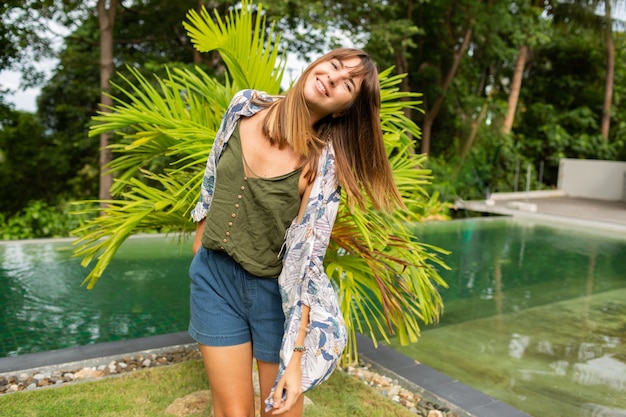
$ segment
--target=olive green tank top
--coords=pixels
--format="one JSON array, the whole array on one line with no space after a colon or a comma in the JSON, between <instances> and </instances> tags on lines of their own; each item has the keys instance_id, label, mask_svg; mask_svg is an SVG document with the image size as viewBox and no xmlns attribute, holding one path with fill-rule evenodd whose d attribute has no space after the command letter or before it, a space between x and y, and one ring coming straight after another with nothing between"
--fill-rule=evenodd
<instances>
[{"instance_id":1,"label":"olive green tank top","mask_svg":"<svg viewBox=\"0 0 626 417\"><path fill-rule=\"evenodd\" d=\"M274 178L246 177L244 168L238 123L218 162L216 172L216 181L212 203L206 220L201 244L208 249L225 251L248 272L258 277L276 277L281 273L282 263L279 254L283 243L286 230L297 215L300 206L299 183L301 168Z\"/></svg>"}]
</instances>

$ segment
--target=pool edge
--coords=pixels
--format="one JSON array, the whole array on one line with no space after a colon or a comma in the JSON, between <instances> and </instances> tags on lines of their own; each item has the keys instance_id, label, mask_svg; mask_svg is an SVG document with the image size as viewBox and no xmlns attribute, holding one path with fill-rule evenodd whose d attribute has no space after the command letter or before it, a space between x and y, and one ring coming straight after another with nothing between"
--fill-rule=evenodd
<instances>
[{"instance_id":1,"label":"pool edge","mask_svg":"<svg viewBox=\"0 0 626 417\"><path fill-rule=\"evenodd\" d=\"M529 415L445 375L384 345L375 346L372 340L365 336L356 334L359 358L369 364L380 374L397 379L400 384L411 391L420 393L425 399L444 406L462 417L530 417ZM155 353L177 349L188 349L195 348L195 342L186 331L121 341L117 341L29 354L13 357L0 358L0 377L24 373L49 372L60 369L71 369L100 366L125 355L136 355L142 353Z\"/></svg>"},{"instance_id":2,"label":"pool edge","mask_svg":"<svg viewBox=\"0 0 626 417\"><path fill-rule=\"evenodd\" d=\"M177 346L184 347L191 344L195 345L195 341L189 336L187 331L132 339L100 343L76 347L27 354L11 357L0 358L0 376L4 376L19 373L27 373L39 370L46 371L63 368L73 368L94 366L103 364L108 359L120 358L120 356L142 352L157 352L164 349L171 350Z\"/></svg>"},{"instance_id":3,"label":"pool edge","mask_svg":"<svg viewBox=\"0 0 626 417\"><path fill-rule=\"evenodd\" d=\"M462 417L531 417L531 416L509 405L491 397L446 375L388 347L380 344L376 347L371 339L365 336L356 334L359 357L363 361L370 364L381 374L397 379L406 388L419 393L428 401L432 401L445 406Z\"/></svg>"}]
</instances>

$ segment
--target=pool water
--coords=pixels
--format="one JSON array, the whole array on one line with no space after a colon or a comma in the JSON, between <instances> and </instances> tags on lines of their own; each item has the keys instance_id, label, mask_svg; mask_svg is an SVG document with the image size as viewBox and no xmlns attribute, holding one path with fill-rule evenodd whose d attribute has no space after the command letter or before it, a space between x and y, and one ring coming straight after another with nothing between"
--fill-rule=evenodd
<instances>
[{"instance_id":1,"label":"pool water","mask_svg":"<svg viewBox=\"0 0 626 417\"><path fill-rule=\"evenodd\" d=\"M123 340L186 330L189 317L189 289L188 268L192 258L191 243L181 244L171 238L150 236L133 238L126 241L92 291L80 286L88 271L80 265L80 259L72 258L72 240L8 242L0 244L0 302L3 312L0 318L0 357L4 357L110 341Z\"/></svg>"},{"instance_id":2,"label":"pool water","mask_svg":"<svg viewBox=\"0 0 626 417\"><path fill-rule=\"evenodd\" d=\"M626 417L626 236L556 227L505 218L491 218L454 221L417 226L415 234L421 241L450 250L452 254L444 258L452 271L439 271L451 287L442 291L445 309L439 324L423 327L419 343L406 347L391 342L395 349L497 399L535 416L568 417L596 416ZM72 255L72 240L5 242L0 244L0 357L183 331L188 325L189 286L188 269L191 259L191 242L180 242L161 236L129 238L92 291L80 286L87 272Z\"/></svg>"},{"instance_id":3,"label":"pool water","mask_svg":"<svg viewBox=\"0 0 626 417\"><path fill-rule=\"evenodd\" d=\"M534 416L568 417L587 416L626 417L626 236L575 230L507 219L491 218L447 222L419 227L416 233L420 240L453 251L446 259L451 271L439 271L451 287L442 291L445 309L439 324L423 328L419 342L406 348L393 341L393 348L447 375Z\"/></svg>"}]
</instances>

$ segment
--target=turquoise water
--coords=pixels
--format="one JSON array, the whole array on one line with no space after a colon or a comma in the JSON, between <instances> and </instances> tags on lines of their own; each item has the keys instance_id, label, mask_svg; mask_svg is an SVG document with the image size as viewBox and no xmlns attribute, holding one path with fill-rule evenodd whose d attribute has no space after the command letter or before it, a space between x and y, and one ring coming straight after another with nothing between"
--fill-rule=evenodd
<instances>
[{"instance_id":1,"label":"turquoise water","mask_svg":"<svg viewBox=\"0 0 626 417\"><path fill-rule=\"evenodd\" d=\"M391 343L395 349L493 397L535 416L568 417L587 416L626 417L626 236L582 231L504 219L476 219L434 224L418 229L416 233L420 240L453 251L446 259L451 271L439 271L451 287L442 291L446 310L439 324L423 328L421 340L408 348Z\"/></svg>"},{"instance_id":2,"label":"turquoise water","mask_svg":"<svg viewBox=\"0 0 626 417\"><path fill-rule=\"evenodd\" d=\"M52 241L5 242L0 245L0 303L3 309L0 318L0 357L4 357L110 341L123 340L186 330L189 316L189 283L187 271L191 260L191 244L181 244L163 236L131 238L124 244L103 276L92 291L80 286L87 273L76 258L71 258L73 247L70 240Z\"/></svg>"},{"instance_id":3,"label":"turquoise water","mask_svg":"<svg viewBox=\"0 0 626 417\"><path fill-rule=\"evenodd\" d=\"M423 327L420 341L410 347L392 346L397 350L493 397L535 416L568 417L626 416L626 236L579 231L505 219L472 219L431 224L416 229L416 236L422 241L453 251L445 259L452 271L439 271L451 287L442 291L446 310L438 325ZM3 242L0 246L0 303L3 312L0 318L0 357L183 331L188 325L188 267L191 260L190 242L180 244L168 238L151 236L131 239L126 242L103 277L92 291L80 286L87 272L72 255L71 241Z\"/></svg>"}]
</instances>

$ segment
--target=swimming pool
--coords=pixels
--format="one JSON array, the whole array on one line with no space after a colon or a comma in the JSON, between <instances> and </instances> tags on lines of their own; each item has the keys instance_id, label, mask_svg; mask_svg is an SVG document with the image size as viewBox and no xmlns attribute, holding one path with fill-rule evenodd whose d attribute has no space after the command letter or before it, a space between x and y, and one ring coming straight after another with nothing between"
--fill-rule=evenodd
<instances>
[{"instance_id":1,"label":"swimming pool","mask_svg":"<svg viewBox=\"0 0 626 417\"><path fill-rule=\"evenodd\" d=\"M603 416L626 416L626 236L579 231L505 218L492 218L433 223L416 229L416 234L422 241L451 250L452 254L445 259L452 271L439 271L451 287L442 292L446 309L439 325L423 327L420 342L408 347L393 345L394 349L485 393L532 415L548 415L552 417ZM93 291L79 286L87 273L72 256L71 240L4 242L0 245L0 304L4 312L0 318L0 357L183 331L188 325L188 267L191 260L191 242L178 243L162 236L148 236L128 239Z\"/></svg>"},{"instance_id":2,"label":"swimming pool","mask_svg":"<svg viewBox=\"0 0 626 417\"><path fill-rule=\"evenodd\" d=\"M72 239L4 242L0 246L0 303L3 313L0 317L0 357L11 356L90 344L164 334L186 330L189 316L189 290L188 267L192 258L190 242L181 244L174 240L163 236L133 237L126 241L101 279L92 291L79 286L88 272L80 264L80 259L72 258Z\"/></svg>"},{"instance_id":3,"label":"swimming pool","mask_svg":"<svg viewBox=\"0 0 626 417\"><path fill-rule=\"evenodd\" d=\"M452 271L439 271L451 287L443 292L445 311L440 323L423 329L422 336L417 344L406 347L393 343L393 348L462 382L534 416L570 417L585 416L626 416L626 236L577 230L503 218L490 218L430 224L415 231L421 240L451 250L452 254L446 260Z\"/></svg>"}]
</instances>

